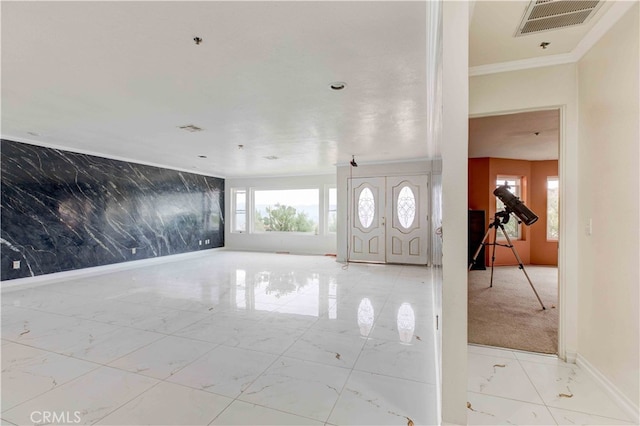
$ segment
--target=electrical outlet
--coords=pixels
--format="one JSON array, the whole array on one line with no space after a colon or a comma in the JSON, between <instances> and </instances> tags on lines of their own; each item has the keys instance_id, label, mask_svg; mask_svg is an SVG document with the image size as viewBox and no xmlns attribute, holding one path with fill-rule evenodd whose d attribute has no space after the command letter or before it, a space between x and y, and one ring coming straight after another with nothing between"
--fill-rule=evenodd
<instances>
[{"instance_id":1,"label":"electrical outlet","mask_svg":"<svg viewBox=\"0 0 640 426\"><path fill-rule=\"evenodd\" d=\"M21 261L19 260L15 261L13 261L13 269L20 269L20 267Z\"/></svg>"},{"instance_id":2,"label":"electrical outlet","mask_svg":"<svg viewBox=\"0 0 640 426\"><path fill-rule=\"evenodd\" d=\"M202 243L202 240L199 240L199 244L201 247Z\"/></svg>"},{"instance_id":3,"label":"electrical outlet","mask_svg":"<svg viewBox=\"0 0 640 426\"><path fill-rule=\"evenodd\" d=\"M585 232L587 236L591 236L593 231L593 227L592 218L589 218L585 227Z\"/></svg>"},{"instance_id":4,"label":"electrical outlet","mask_svg":"<svg viewBox=\"0 0 640 426\"><path fill-rule=\"evenodd\" d=\"M131 251L131 253L135 255L137 250L136 248L132 248Z\"/></svg>"}]
</instances>

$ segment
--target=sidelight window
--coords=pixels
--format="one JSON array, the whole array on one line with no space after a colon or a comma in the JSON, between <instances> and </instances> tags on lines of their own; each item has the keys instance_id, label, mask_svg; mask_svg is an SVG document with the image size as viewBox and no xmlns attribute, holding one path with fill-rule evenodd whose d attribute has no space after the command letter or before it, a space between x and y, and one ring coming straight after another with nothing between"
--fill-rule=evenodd
<instances>
[{"instance_id":1,"label":"sidelight window","mask_svg":"<svg viewBox=\"0 0 640 426\"><path fill-rule=\"evenodd\" d=\"M548 177L547 180L547 231L546 229L547 240L552 241L557 241L559 234L559 184L558 177Z\"/></svg>"}]
</instances>

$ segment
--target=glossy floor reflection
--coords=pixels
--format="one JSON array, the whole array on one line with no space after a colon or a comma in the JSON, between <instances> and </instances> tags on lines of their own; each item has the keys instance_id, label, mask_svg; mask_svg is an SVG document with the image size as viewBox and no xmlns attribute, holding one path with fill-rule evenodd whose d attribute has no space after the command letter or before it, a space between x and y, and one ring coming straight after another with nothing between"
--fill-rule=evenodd
<instances>
[{"instance_id":1,"label":"glossy floor reflection","mask_svg":"<svg viewBox=\"0 0 640 426\"><path fill-rule=\"evenodd\" d=\"M140 424L336 424L436 424L438 419L436 385L436 344L434 328L435 290L440 281L439 269L406 266L351 264L347 269L330 257L302 256L217 251L202 257L51 284L34 288L2 291L2 424L32 424L54 419L80 424L131 425Z\"/></svg>"},{"instance_id":2,"label":"glossy floor reflection","mask_svg":"<svg viewBox=\"0 0 640 426\"><path fill-rule=\"evenodd\" d=\"M468 358L468 406L467 419L469 425L495 425L500 424L523 425L628 425L637 424L614 402L594 379L577 365L565 363L554 356L481 346L469 345Z\"/></svg>"}]
</instances>

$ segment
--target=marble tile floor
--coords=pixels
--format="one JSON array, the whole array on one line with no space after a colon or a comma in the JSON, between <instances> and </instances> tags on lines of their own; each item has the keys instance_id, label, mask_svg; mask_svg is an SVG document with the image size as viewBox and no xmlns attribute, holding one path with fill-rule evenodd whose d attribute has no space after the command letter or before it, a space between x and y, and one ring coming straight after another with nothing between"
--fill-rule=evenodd
<instances>
[{"instance_id":1,"label":"marble tile floor","mask_svg":"<svg viewBox=\"0 0 640 426\"><path fill-rule=\"evenodd\" d=\"M467 417L469 425L630 425L635 424L605 393L596 382L575 364L567 364L556 357L482 346L468 345L468 404Z\"/></svg>"},{"instance_id":2,"label":"marble tile floor","mask_svg":"<svg viewBox=\"0 0 640 426\"><path fill-rule=\"evenodd\" d=\"M71 280L32 288L2 290L2 424L60 423L114 425L161 424L181 425L232 424L307 424L316 425L431 424L437 424L436 346L432 320L438 301L439 270L407 266L351 264L346 270L332 258L218 251L207 257ZM548 356L469 345L468 424L582 424L634 424L580 368Z\"/></svg>"},{"instance_id":3,"label":"marble tile floor","mask_svg":"<svg viewBox=\"0 0 640 426\"><path fill-rule=\"evenodd\" d=\"M113 425L164 424L176 425L263 424L355 425L360 424L436 424L439 417L437 399L436 335L433 322L437 287L441 281L439 269L394 265L350 264L347 269L330 257L215 251L208 256L21 289L8 289L2 291L2 424L88 424Z\"/></svg>"}]
</instances>

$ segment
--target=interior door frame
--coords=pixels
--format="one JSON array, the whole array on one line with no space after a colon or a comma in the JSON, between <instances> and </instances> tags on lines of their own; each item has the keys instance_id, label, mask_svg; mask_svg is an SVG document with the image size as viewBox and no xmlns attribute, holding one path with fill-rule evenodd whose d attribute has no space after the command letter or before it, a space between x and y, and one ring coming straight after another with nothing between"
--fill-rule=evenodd
<instances>
[{"instance_id":1,"label":"interior door frame","mask_svg":"<svg viewBox=\"0 0 640 426\"><path fill-rule=\"evenodd\" d=\"M558 357L568 362L575 362L575 359L569 359L566 346L569 319L566 314L572 310L576 310L577 306L569 301L567 290L566 264L568 256L567 249L567 237L566 214L567 206L563 194L567 194L564 176L568 166L566 153L567 143L566 131L567 127L567 104L540 107L505 110L469 115L468 119L529 112L555 110L559 112L558 147L558 161L559 203L559 222L557 278L558 282Z\"/></svg>"}]
</instances>

